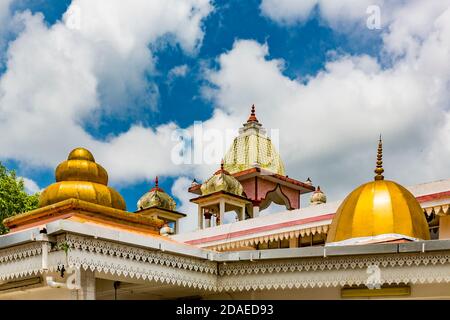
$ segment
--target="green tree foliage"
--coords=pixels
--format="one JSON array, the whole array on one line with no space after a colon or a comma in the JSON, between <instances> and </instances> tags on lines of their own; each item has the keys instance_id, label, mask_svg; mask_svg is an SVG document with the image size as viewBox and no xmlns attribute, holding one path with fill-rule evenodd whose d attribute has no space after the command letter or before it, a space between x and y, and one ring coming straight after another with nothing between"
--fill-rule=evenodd
<instances>
[{"instance_id":1,"label":"green tree foliage","mask_svg":"<svg viewBox=\"0 0 450 320\"><path fill-rule=\"evenodd\" d=\"M4 219L13 215L35 209L38 205L39 194L29 195L25 192L24 182L22 178L17 178L16 174L14 170L8 170L0 161L0 235L9 231L2 223Z\"/></svg>"}]
</instances>

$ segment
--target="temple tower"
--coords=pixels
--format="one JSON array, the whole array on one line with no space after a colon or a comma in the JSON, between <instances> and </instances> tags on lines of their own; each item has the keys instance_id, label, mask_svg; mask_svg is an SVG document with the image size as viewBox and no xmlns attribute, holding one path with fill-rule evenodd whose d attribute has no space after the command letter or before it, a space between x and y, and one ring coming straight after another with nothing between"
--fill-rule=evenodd
<instances>
[{"instance_id":1,"label":"temple tower","mask_svg":"<svg viewBox=\"0 0 450 320\"><path fill-rule=\"evenodd\" d=\"M222 160L221 168L214 173L210 178L200 185L201 196L190 200L198 205L198 215L199 229L207 228L213 226L213 217L216 226L224 223L224 217L226 212L233 211L237 213L237 219L240 221L246 219L246 214L251 208L251 201L246 198L241 183L227 171L224 168L224 163Z\"/></svg>"},{"instance_id":2,"label":"temple tower","mask_svg":"<svg viewBox=\"0 0 450 320\"><path fill-rule=\"evenodd\" d=\"M271 140L268 136L265 129L256 117L255 105L252 105L250 115L247 121L239 130L239 134L234 140L224 157L224 169L231 175L239 181L242 186L246 198L251 201L251 205L246 212L247 217L257 217L261 211L269 207L271 203L283 205L289 210L300 208L300 195L315 191L315 187L310 183L302 182L291 178L286 175L283 162L279 154ZM201 194L200 184L194 184L189 188L189 192L196 194Z\"/></svg>"}]
</instances>

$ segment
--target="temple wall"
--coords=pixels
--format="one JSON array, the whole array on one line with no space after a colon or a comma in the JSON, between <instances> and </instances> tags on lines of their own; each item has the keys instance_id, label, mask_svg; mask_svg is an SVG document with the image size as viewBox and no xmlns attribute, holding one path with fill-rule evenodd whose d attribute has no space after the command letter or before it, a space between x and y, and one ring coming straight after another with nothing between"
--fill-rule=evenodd
<instances>
[{"instance_id":1,"label":"temple wall","mask_svg":"<svg viewBox=\"0 0 450 320\"><path fill-rule=\"evenodd\" d=\"M212 300L216 299L233 300L241 300L248 299L252 300L271 299L278 299L287 300L291 299L298 300L318 300L341 299L341 292L340 288L332 287L334 288L317 288L282 290L258 290L247 292L231 292L208 295L204 296L203 299ZM369 297L351 298L354 299L408 299L450 299L450 283L441 283L437 284L429 284L411 285L411 294L407 296L379 297Z\"/></svg>"},{"instance_id":2,"label":"temple wall","mask_svg":"<svg viewBox=\"0 0 450 320\"><path fill-rule=\"evenodd\" d=\"M267 193L275 189L277 185L277 184L271 181L264 180L262 179L258 179L258 200L261 200L265 198Z\"/></svg>"},{"instance_id":3,"label":"temple wall","mask_svg":"<svg viewBox=\"0 0 450 320\"><path fill-rule=\"evenodd\" d=\"M299 191L288 188L284 186L281 186L281 191L282 189L283 194L287 196L294 210L300 208L300 195Z\"/></svg>"},{"instance_id":4,"label":"temple wall","mask_svg":"<svg viewBox=\"0 0 450 320\"><path fill-rule=\"evenodd\" d=\"M146 293L144 287L139 290L120 290L118 297L119 300L126 300L130 299L145 300L163 299L179 297L196 297L196 299L213 300L252 300L275 299L287 300L292 299L299 300L322 300L341 299L341 291L339 287L325 288L291 289L280 290L256 290L241 292L224 292L213 294L203 291L180 289L174 289L169 292L160 289L157 295L154 291ZM0 294L0 300L66 300L77 299L77 292L61 288L56 288L42 287L37 289L20 290ZM368 297L350 298L363 300L372 299L443 299L450 300L450 283L436 283L434 284L421 284L411 285L411 294L407 296L377 297ZM97 297L101 299L114 299L114 294Z\"/></svg>"},{"instance_id":5,"label":"temple wall","mask_svg":"<svg viewBox=\"0 0 450 320\"><path fill-rule=\"evenodd\" d=\"M439 239L450 239L450 216L442 216L440 217L439 218Z\"/></svg>"},{"instance_id":6,"label":"temple wall","mask_svg":"<svg viewBox=\"0 0 450 320\"><path fill-rule=\"evenodd\" d=\"M244 189L245 195L246 193L247 198L254 200L256 199L255 188L255 179L254 177L249 179L241 181L240 182Z\"/></svg>"},{"instance_id":7,"label":"temple wall","mask_svg":"<svg viewBox=\"0 0 450 320\"><path fill-rule=\"evenodd\" d=\"M8 292L0 293L0 300L77 300L77 291L73 291L66 289L62 288L40 287L41 288L29 289L17 289L13 292L12 290Z\"/></svg>"},{"instance_id":8,"label":"temple wall","mask_svg":"<svg viewBox=\"0 0 450 320\"><path fill-rule=\"evenodd\" d=\"M272 181L265 180L257 177L253 177L248 179L240 181L244 189L244 191L247 197L252 200L258 200L256 201L264 200L269 192L275 190L278 184ZM281 186L281 190L284 195L289 199L292 208L297 209L300 207L300 194L298 190L294 190L289 188L285 186Z\"/></svg>"}]
</instances>

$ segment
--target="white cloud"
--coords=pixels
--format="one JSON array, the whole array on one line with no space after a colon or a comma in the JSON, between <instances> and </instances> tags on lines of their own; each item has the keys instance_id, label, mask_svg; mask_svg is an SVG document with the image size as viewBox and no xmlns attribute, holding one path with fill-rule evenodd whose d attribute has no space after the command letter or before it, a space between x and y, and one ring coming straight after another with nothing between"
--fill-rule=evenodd
<instances>
[{"instance_id":1,"label":"white cloud","mask_svg":"<svg viewBox=\"0 0 450 320\"><path fill-rule=\"evenodd\" d=\"M318 8L321 17L332 26L342 25L343 22L348 23L360 22L365 24L366 11L369 6L373 5L377 5L381 8L387 10L384 13L388 14L390 7L394 5L396 1L372 0L342 0L338 1L330 0L308 0L304 1L290 0L262 0L260 7L262 14L279 23L284 24L291 25L304 22L310 18L314 8Z\"/></svg>"},{"instance_id":2,"label":"white cloud","mask_svg":"<svg viewBox=\"0 0 450 320\"><path fill-rule=\"evenodd\" d=\"M18 177L18 179L23 179L25 190L28 194L34 194L38 192L40 192L41 188L40 189L38 185L34 180L24 177Z\"/></svg>"},{"instance_id":3,"label":"white cloud","mask_svg":"<svg viewBox=\"0 0 450 320\"><path fill-rule=\"evenodd\" d=\"M190 186L193 180L183 176L177 179L174 183L171 190L172 195L178 199L181 204L177 207L177 211L184 213L187 213L187 216L179 220L179 233L185 233L193 231L197 229L198 227L197 206L189 201L194 196L186 191Z\"/></svg>"},{"instance_id":4,"label":"white cloud","mask_svg":"<svg viewBox=\"0 0 450 320\"><path fill-rule=\"evenodd\" d=\"M212 101L223 113L217 112L208 122L222 128L219 124L228 117L227 127L238 126L247 115L251 104L256 103L258 117L267 127L280 129L281 153L287 165L287 173L292 177L303 179L311 175L315 184L319 184L331 200L342 198L356 186L371 179L374 168L378 133L382 133L384 137L384 158L385 176L406 185L450 177L450 170L446 160L450 155L450 106L449 102L450 62L450 11L448 3L416 1L394 9L385 18L386 27L383 31L383 54L393 62L391 67L383 68L375 58L366 55L354 56L336 56L326 64L326 69L304 82L284 76L284 61L279 59L268 59L269 47L251 40L237 40L232 49L218 57L218 70L208 70L205 75L211 84L203 88L203 95ZM360 11L365 15L364 1L359 2L359 7L352 6L352 1L321 2L320 13L333 26L347 23L346 28L362 17ZM313 2L276 1L278 22L291 23L306 19ZM182 201L182 209L192 213L188 225L196 227L196 208L188 202L185 191L190 182L185 180L185 185L176 192ZM295 8L287 6L286 12L292 15L283 16L282 11L285 4L303 7L304 13L294 18ZM309 196L302 200L302 205L308 205Z\"/></svg>"},{"instance_id":5,"label":"white cloud","mask_svg":"<svg viewBox=\"0 0 450 320\"><path fill-rule=\"evenodd\" d=\"M12 16L11 18L10 6L13 1L14 0L1 0L0 3L0 67L3 67L4 54L7 41L6 40L7 36L10 31L11 25Z\"/></svg>"},{"instance_id":6,"label":"white cloud","mask_svg":"<svg viewBox=\"0 0 450 320\"><path fill-rule=\"evenodd\" d=\"M327 63L323 71L303 82L284 76L284 60L268 58L269 46L249 40L236 41L233 48L219 57L219 69L207 71L206 76L211 85L202 91L217 107L212 117L203 124L205 129L237 129L246 118L251 104L256 103L258 117L267 128L280 128L280 150L290 176L301 179L311 176L314 183L319 184L331 199L343 196L359 183L370 179L375 162L376 138L382 132L385 140L385 176L406 184L447 177L450 173L446 160L450 155L449 81L450 77L450 12L447 2L415 1L400 4L389 11L383 29L383 50L387 58L392 60L392 67L382 68L375 58L367 56L338 56ZM39 14L24 13L14 18L24 22L25 28L8 49L7 71L0 80L0 158L15 158L33 165L44 165L53 168L76 146L85 146L92 150L97 161L106 167L113 182L131 183L158 175L184 175L175 182L171 192L182 202L179 210L190 214L188 225L195 227L196 211L188 201L192 196L185 191L192 180L184 176L191 175L205 180L217 168L221 155L215 154L210 165L176 165L171 160L171 133L178 128L173 122L150 129L136 122L125 132L111 135L104 142L93 138L82 128L85 123L105 114L127 114L133 111L119 106L127 105L127 96L143 96L144 101L154 101L159 93L145 81L145 76L153 73L155 49L176 42L189 54L195 54L203 37L202 20L212 9L206 0L178 2L170 1L143 1L135 6L119 1L98 2L74 0L71 6L80 12L78 26L73 12L65 15L64 22L48 27ZM333 26L359 21L363 4L354 7L351 1L320 1L320 14ZM306 20L313 2L301 4L298 17L290 1L282 1L276 19L287 24ZM261 8L269 16L271 1L265 0ZM285 17L282 10L290 11L291 17ZM193 125L186 130L193 132Z\"/></svg>"},{"instance_id":7,"label":"white cloud","mask_svg":"<svg viewBox=\"0 0 450 320\"><path fill-rule=\"evenodd\" d=\"M188 73L189 69L188 65L184 64L182 65L176 66L169 70L168 74L167 72L167 76L166 83L168 84L169 88L177 78L182 78L186 77L187 73Z\"/></svg>"},{"instance_id":8,"label":"white cloud","mask_svg":"<svg viewBox=\"0 0 450 320\"><path fill-rule=\"evenodd\" d=\"M392 67L382 68L376 59L365 55L357 56L342 55L327 63L325 69L309 79L306 83L291 79L283 74L283 60L267 59L269 47L251 40L236 41L232 49L219 57L219 69L206 73L211 85L205 89L206 95L218 106L234 117L244 119L248 112L248 106L255 102L259 119L268 127L280 129L281 151L289 175L301 179L311 176L314 183L319 184L332 200L343 196L360 183L370 180L375 162L375 156L378 133L382 133L385 141L385 161L386 177L408 184L449 177L450 169L442 163L448 158L450 146L448 125L450 66L450 6L438 9L433 1L426 10L417 3L409 8L409 14L415 14L415 19L426 22L430 27L418 37L416 28L396 28L397 21L408 14L406 8L391 13L394 21L384 34L384 46L385 54L394 58ZM406 34L410 36L408 43L402 46L403 54L399 57L397 48L392 47L393 39ZM421 2L425 7L427 2Z\"/></svg>"},{"instance_id":9,"label":"white cloud","mask_svg":"<svg viewBox=\"0 0 450 320\"><path fill-rule=\"evenodd\" d=\"M311 12L318 3L320 1L316 0L297 1L293 0L263 0L260 7L263 14L280 23L291 24L298 22L302 22L306 20L310 16Z\"/></svg>"},{"instance_id":10,"label":"white cloud","mask_svg":"<svg viewBox=\"0 0 450 320\"><path fill-rule=\"evenodd\" d=\"M171 78L181 77L185 77L189 69L189 68L185 63L184 65L180 65L173 68L168 72L168 77Z\"/></svg>"},{"instance_id":11,"label":"white cloud","mask_svg":"<svg viewBox=\"0 0 450 320\"><path fill-rule=\"evenodd\" d=\"M146 76L154 72L153 46L179 44L187 54L195 54L203 38L202 20L213 10L208 0L168 1L134 1L130 3L116 0L104 1L73 0L62 21L48 27L41 14L19 13L13 18L23 22L24 29L9 46L7 53L7 69L0 79L0 158L19 159L27 164L53 167L63 159L72 148L79 146L90 148L98 160L108 168L113 181L126 181L130 182L150 176L181 172L170 164L166 155L170 131L177 127L172 124L164 124L154 128L147 128L138 123L132 125L128 131L121 133L111 133L105 141L95 139L84 129L84 125L106 115L129 116L137 111L127 104L129 96L141 97L150 109L158 93L153 84L147 81Z\"/></svg>"}]
</instances>

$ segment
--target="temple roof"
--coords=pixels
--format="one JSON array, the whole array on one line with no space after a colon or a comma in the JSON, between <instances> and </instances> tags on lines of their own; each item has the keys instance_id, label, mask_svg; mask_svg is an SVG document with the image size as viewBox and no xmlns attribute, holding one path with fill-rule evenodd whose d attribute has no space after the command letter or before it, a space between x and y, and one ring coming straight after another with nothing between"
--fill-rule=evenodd
<instances>
[{"instance_id":1,"label":"temple roof","mask_svg":"<svg viewBox=\"0 0 450 320\"><path fill-rule=\"evenodd\" d=\"M160 208L169 210L174 211L176 210L176 204L172 197L165 192L164 190L159 187L158 182L158 177L156 177L155 182L155 186L151 190L146 193L138 200L137 204L138 210L141 210L151 208Z\"/></svg>"},{"instance_id":2,"label":"temple roof","mask_svg":"<svg viewBox=\"0 0 450 320\"><path fill-rule=\"evenodd\" d=\"M241 171L255 167L259 167L284 176L285 172L284 165L270 138L266 135L266 131L256 117L255 108L253 104L250 116L239 132L239 136L235 138L224 158L224 168L232 174Z\"/></svg>"},{"instance_id":3,"label":"temple roof","mask_svg":"<svg viewBox=\"0 0 450 320\"><path fill-rule=\"evenodd\" d=\"M81 200L104 206L122 210L126 210L126 205L124 200L118 192L112 188L107 186L108 180L108 175L105 169L96 162L91 152L84 148L76 148L70 152L67 160L59 164L55 171L56 182L47 187L40 195L39 204L39 208L72 198Z\"/></svg>"},{"instance_id":4,"label":"temple roof","mask_svg":"<svg viewBox=\"0 0 450 320\"><path fill-rule=\"evenodd\" d=\"M382 174L384 170L382 166L382 142L380 137L374 181L363 184L351 192L344 200L338 209L333 219L328 235L327 242L332 243L346 241L353 241L355 243L380 239L394 238L414 240L420 239L429 240L430 236L426 219L420 204L408 190L394 181L385 180Z\"/></svg>"},{"instance_id":5,"label":"temple roof","mask_svg":"<svg viewBox=\"0 0 450 320\"><path fill-rule=\"evenodd\" d=\"M224 168L224 163L222 160L221 168L214 173L214 175L204 182L201 186L201 190L202 196L208 195L217 192L222 191L231 194L239 196L243 196L243 188L240 182L234 177L226 170Z\"/></svg>"}]
</instances>

